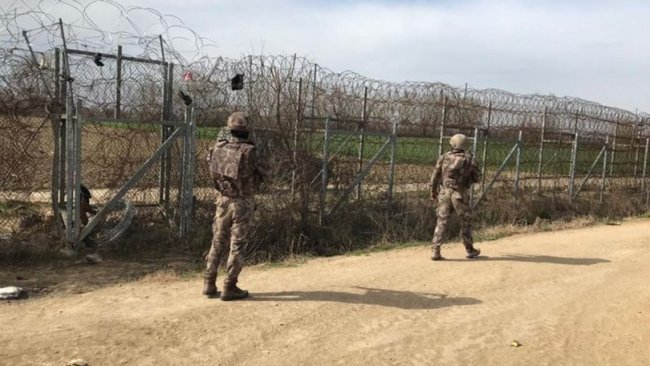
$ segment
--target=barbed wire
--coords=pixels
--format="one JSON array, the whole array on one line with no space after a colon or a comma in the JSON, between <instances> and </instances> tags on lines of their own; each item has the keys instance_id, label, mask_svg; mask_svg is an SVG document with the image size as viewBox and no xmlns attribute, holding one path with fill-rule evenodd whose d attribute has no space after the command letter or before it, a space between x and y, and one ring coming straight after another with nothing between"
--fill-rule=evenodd
<instances>
[{"instance_id":1,"label":"barbed wire","mask_svg":"<svg viewBox=\"0 0 650 366\"><path fill-rule=\"evenodd\" d=\"M544 184L556 183L555 177L565 173L571 151L571 139L578 130L583 138L581 148L598 152L606 140L612 147L610 174L634 176L636 185L644 172L644 142L650 135L650 116L573 97L513 93L496 89L460 88L433 82L390 82L369 78L351 71L335 72L298 55L260 55L229 58L214 56L216 44L186 26L180 18L149 8L126 7L112 0L79 1L75 0L16 0L8 6L0 5L0 136L2 146L0 184L0 203L19 197L12 192L46 191L51 181L48 175L49 153L56 128L46 130L47 114L62 104L53 91L62 86L61 53L64 33L67 49L87 52L67 54L71 83L75 97L83 103L83 116L113 117L119 100L121 117L144 121L161 121L164 116L165 83L172 81L174 99L179 88L193 98L199 126L199 160L220 131L209 127L221 127L232 110L246 110L259 131L260 148L266 152L276 170L274 192L292 192L296 194L267 197L268 212L281 211L294 203L294 197L301 195L300 213L313 212L322 175L323 130L327 119L331 130L348 130L351 134L330 140L330 181L339 188L351 184L360 169L384 143L381 137L358 142L359 130L391 134L394 122L400 139L396 182L400 184L427 184L430 167L452 133L476 134L487 151L488 136L508 143L490 145L492 154L482 161L496 170L521 129L530 151L521 160L531 185L534 174L544 174ZM96 199L104 202L156 148L160 141L159 130L143 127L124 129L88 124L82 132L85 143L93 146L82 153L86 184L97 189ZM386 154L364 180L366 194L385 192L390 163ZM130 194L129 201L155 203L159 197L155 189L159 178L156 171L149 173ZM196 198L207 202L214 197L206 164L198 164ZM539 159L533 153L541 132L553 145L540 173L536 171ZM596 154L581 155L577 173L586 175ZM181 120L183 105L176 98L167 118ZM171 168L172 190L181 184L180 171L175 163ZM236 75L244 75L244 90L233 89L232 78ZM118 48L125 55L158 62L126 59L118 66L117 58ZM180 157L180 147L175 147L171 156ZM97 64L94 53L106 56ZM29 48L36 52L35 61Z\"/></svg>"},{"instance_id":2,"label":"barbed wire","mask_svg":"<svg viewBox=\"0 0 650 366\"><path fill-rule=\"evenodd\" d=\"M62 45L59 17L64 17L63 29L68 47L115 54L119 45L123 46L125 54L159 60L165 53L168 59L194 72L195 84L210 84L219 76L221 81L226 80L221 74L246 73L248 81L253 84L270 84L270 89L278 89L281 84L293 80L315 80L322 93L339 97L362 98L365 87L370 90L372 100L395 113L397 106L385 106L388 102L406 107L425 106L432 102L441 103L445 97L453 104L487 107L490 103L495 111L508 111L522 114L541 113L577 113L588 118L626 123L647 125L647 114L639 114L619 108L605 106L579 98L532 94L518 94L496 89L457 88L442 83L416 82L395 83L372 79L350 71L338 73L315 64L304 58L294 56L260 57L246 57L239 59L227 59L210 55L216 48L215 42L198 34L176 16L164 14L152 8L128 7L111 0L98 0L83 2L76 0L41 0L35 1L17 0L8 7L0 7L0 37L6 58L7 50L25 48L24 30L35 49L46 52ZM203 99L224 103L224 93L217 91L210 95L210 89L197 87ZM417 115L417 110L406 114Z\"/></svg>"}]
</instances>

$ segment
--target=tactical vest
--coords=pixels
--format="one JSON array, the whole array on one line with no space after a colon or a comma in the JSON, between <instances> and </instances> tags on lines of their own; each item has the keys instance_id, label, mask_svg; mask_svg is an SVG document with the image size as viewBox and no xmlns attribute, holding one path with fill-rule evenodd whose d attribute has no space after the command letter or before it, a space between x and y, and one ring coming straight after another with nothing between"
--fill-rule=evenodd
<instances>
[{"instance_id":1,"label":"tactical vest","mask_svg":"<svg viewBox=\"0 0 650 366\"><path fill-rule=\"evenodd\" d=\"M442 186L458 190L465 190L471 186L471 184L476 183L475 175L472 169L472 164L471 160L473 157L469 154L459 151L452 151L445 154L443 158L442 173Z\"/></svg>"},{"instance_id":2,"label":"tactical vest","mask_svg":"<svg viewBox=\"0 0 650 366\"><path fill-rule=\"evenodd\" d=\"M243 142L223 140L219 140L211 151L209 156L210 170L210 174L215 184L216 189L224 196L231 197L246 197L255 195L259 184L259 178L254 165L252 157L255 152L256 147L250 142Z\"/></svg>"}]
</instances>

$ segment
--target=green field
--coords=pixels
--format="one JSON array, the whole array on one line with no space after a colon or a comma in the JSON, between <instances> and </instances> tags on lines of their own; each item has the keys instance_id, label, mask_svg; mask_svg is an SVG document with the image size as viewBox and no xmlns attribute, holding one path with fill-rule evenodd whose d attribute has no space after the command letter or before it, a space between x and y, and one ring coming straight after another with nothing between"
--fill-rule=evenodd
<instances>
[{"instance_id":1,"label":"green field","mask_svg":"<svg viewBox=\"0 0 650 366\"><path fill-rule=\"evenodd\" d=\"M439 138L407 137L398 137L396 145L396 163L433 166L438 156ZM570 170L572 145L566 142L560 145L554 141L544 145L543 175L568 175ZM334 133L330 136L328 144L330 157L358 158L359 152L359 135ZM497 170L514 146L514 141L488 140L485 160L486 170ZM643 150L637 160L635 149L617 150L614 174L632 175L636 159L637 173L642 172L643 158ZM602 146L596 145L579 144L576 160L576 175L586 174L597 157ZM539 143L531 142L522 145L520 160L521 173L537 173L539 156ZM300 137L301 145L313 154L322 155L323 151L324 135L323 131L302 133ZM367 135L364 139L363 160L371 160L388 138L383 136ZM151 132L160 131L160 126L148 124L138 125L118 122L102 123L102 127L108 127ZM202 140L212 140L226 136L221 128L209 127L198 127L197 137ZM475 156L479 164L483 164L483 152L485 141L479 140ZM510 170L514 169L516 162L516 151L511 157L506 167ZM385 151L380 161L389 162L391 158L390 145ZM602 157L593 169L592 174L600 174L602 167ZM443 140L443 152L449 150L448 139Z\"/></svg>"}]
</instances>

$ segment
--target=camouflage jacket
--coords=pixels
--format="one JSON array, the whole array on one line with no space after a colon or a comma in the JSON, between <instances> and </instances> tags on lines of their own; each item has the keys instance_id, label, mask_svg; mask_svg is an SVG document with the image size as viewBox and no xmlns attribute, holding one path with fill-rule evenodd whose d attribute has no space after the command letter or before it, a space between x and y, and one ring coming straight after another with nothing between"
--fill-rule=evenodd
<instances>
[{"instance_id":1,"label":"camouflage jacket","mask_svg":"<svg viewBox=\"0 0 650 366\"><path fill-rule=\"evenodd\" d=\"M232 197L245 197L254 196L257 192L261 183L268 178L268 169L259 156L258 151L253 143L249 141L233 137L229 140L218 140L208 156L208 160L210 165L210 173L216 188L223 196Z\"/></svg>"},{"instance_id":2,"label":"camouflage jacket","mask_svg":"<svg viewBox=\"0 0 650 366\"><path fill-rule=\"evenodd\" d=\"M475 160L471 154L467 153L460 149L454 149L441 155L437 162L432 174L431 181L431 191L437 191L439 185L459 191L464 191L469 188L472 184L478 182L481 176L480 170Z\"/></svg>"}]
</instances>

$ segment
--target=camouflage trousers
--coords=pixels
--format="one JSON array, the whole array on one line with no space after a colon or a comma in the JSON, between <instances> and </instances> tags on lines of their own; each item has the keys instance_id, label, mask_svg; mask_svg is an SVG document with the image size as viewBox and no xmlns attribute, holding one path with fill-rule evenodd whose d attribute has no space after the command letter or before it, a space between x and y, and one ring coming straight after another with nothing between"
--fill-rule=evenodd
<instances>
[{"instance_id":1,"label":"camouflage trousers","mask_svg":"<svg viewBox=\"0 0 650 366\"><path fill-rule=\"evenodd\" d=\"M437 221L433 237L433 248L438 248L442 245L444 233L445 233L449 218L453 209L459 217L461 221L461 233L464 246L467 251L473 250L472 221L472 210L467 193L457 191L450 188L443 187L438 194Z\"/></svg>"},{"instance_id":2,"label":"camouflage trousers","mask_svg":"<svg viewBox=\"0 0 650 366\"><path fill-rule=\"evenodd\" d=\"M223 196L217 199L216 206L216 212L213 224L213 237L211 247L207 257L206 278L216 278L218 268L227 250L228 256L224 285L227 286L236 284L244 263L244 252L250 232L252 228L255 206L255 197L235 198L225 197Z\"/></svg>"}]
</instances>

